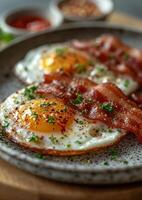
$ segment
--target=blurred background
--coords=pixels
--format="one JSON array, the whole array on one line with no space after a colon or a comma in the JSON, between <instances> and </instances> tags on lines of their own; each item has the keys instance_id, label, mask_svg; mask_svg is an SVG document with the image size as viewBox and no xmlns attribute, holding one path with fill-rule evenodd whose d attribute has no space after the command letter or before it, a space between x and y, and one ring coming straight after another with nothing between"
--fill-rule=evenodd
<instances>
[{"instance_id":1,"label":"blurred background","mask_svg":"<svg viewBox=\"0 0 142 200\"><path fill-rule=\"evenodd\" d=\"M19 0L0 0L0 47L5 47L5 42L7 44L18 36L22 36L22 35L31 33L37 31L41 31L46 29L55 28L60 26L65 23L70 22L82 21L89 20L93 21L100 20L106 20L114 24L126 25L131 27L138 28L142 29L142 0L98 0L93 2L88 11L85 11L86 7L83 3L86 0L75 0L76 7L71 8L70 5L65 12L66 6L62 9L60 6L66 0L23 0L25 1ZM90 13L93 12L95 13L92 16L86 13ZM95 7L97 8L92 8L92 5ZM91 11L92 9L97 9L93 11ZM69 2L68 0L65 2Z\"/></svg>"},{"instance_id":2,"label":"blurred background","mask_svg":"<svg viewBox=\"0 0 142 200\"><path fill-rule=\"evenodd\" d=\"M134 16L141 18L142 20L142 0L114 0L115 5L115 9L120 11L125 12L131 15L136 15ZM15 8L21 6L29 5L33 5L34 2L34 5L39 5L43 4L43 6L47 5L49 2L53 0L23 0L25 1L19 0L0 0L0 12L2 12L6 10L11 8Z\"/></svg>"}]
</instances>

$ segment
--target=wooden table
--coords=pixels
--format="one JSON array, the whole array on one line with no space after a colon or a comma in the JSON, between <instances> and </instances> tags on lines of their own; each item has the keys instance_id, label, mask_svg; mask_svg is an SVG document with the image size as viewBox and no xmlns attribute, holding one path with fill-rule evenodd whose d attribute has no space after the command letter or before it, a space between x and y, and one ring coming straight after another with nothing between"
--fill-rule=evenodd
<instances>
[{"instance_id":1,"label":"wooden table","mask_svg":"<svg viewBox=\"0 0 142 200\"><path fill-rule=\"evenodd\" d=\"M73 199L82 200L104 200L108 199L109 200L113 199L118 200L134 200L132 199L139 200L142 195L142 183L122 185L120 186L86 186L69 184L52 181L35 176L21 170L11 165L4 161L0 160L0 200L46 200L44 199L51 200L57 200L55 199L61 200L65 199L70 200L70 199L75 200ZM120 24L127 25L142 29L142 21L130 16L120 13L113 13L109 18L109 22Z\"/></svg>"}]
</instances>

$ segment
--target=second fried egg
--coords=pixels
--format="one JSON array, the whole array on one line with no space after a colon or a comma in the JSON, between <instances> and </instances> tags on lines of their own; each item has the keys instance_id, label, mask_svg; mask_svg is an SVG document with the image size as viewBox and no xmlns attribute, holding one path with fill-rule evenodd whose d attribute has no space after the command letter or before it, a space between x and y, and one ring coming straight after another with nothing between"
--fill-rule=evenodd
<instances>
[{"instance_id":1,"label":"second fried egg","mask_svg":"<svg viewBox=\"0 0 142 200\"><path fill-rule=\"evenodd\" d=\"M43 81L44 77L44 74L51 74L53 73L62 71L70 73L81 73L85 71L91 64L92 66L92 61L89 56L85 53L79 51L64 45L55 45L51 46L47 46L41 47L37 49L27 53L26 57L16 65L15 70L16 75L23 81L28 84L37 83Z\"/></svg>"}]
</instances>

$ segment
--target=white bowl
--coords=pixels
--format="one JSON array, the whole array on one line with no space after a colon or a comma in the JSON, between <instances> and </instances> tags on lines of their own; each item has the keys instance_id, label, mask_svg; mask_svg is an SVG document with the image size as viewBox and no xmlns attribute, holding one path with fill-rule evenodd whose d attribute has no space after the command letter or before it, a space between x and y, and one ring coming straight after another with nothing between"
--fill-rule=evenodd
<instances>
[{"instance_id":1,"label":"white bowl","mask_svg":"<svg viewBox=\"0 0 142 200\"><path fill-rule=\"evenodd\" d=\"M58 6L60 3L64 1L65 0L52 0L51 3L50 8L51 6L52 10L57 10L61 13L63 17L65 22L86 21L90 21L88 20L92 21L105 20L112 12L114 8L114 4L112 0L90 0L93 2L97 5L100 10L102 14L99 16L83 17L81 17L69 15L68 16L63 13Z\"/></svg>"},{"instance_id":2,"label":"white bowl","mask_svg":"<svg viewBox=\"0 0 142 200\"><path fill-rule=\"evenodd\" d=\"M60 26L62 24L63 20L63 18L59 11L48 8L43 9L45 8L29 7L23 7L25 8L13 9L15 10L10 10L4 13L0 18L0 25L3 31L10 33L16 36L25 34L30 33L32 32L30 31L18 28L13 27L9 24L11 20L18 16L27 15L36 15L44 18L49 20L51 22L51 28ZM48 28L49 30L50 28L50 27Z\"/></svg>"}]
</instances>

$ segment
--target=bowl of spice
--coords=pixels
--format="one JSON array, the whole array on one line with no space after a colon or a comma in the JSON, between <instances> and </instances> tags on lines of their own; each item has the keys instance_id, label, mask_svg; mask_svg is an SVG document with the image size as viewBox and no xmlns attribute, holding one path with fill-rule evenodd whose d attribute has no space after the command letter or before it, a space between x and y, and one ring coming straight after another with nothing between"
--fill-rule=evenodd
<instances>
[{"instance_id":1,"label":"bowl of spice","mask_svg":"<svg viewBox=\"0 0 142 200\"><path fill-rule=\"evenodd\" d=\"M112 0L54 0L51 3L53 9L58 8L59 10L62 14L64 18L64 21L67 22L80 21L93 20L97 21L98 20L103 20L107 18L112 12L114 7Z\"/></svg>"},{"instance_id":2,"label":"bowl of spice","mask_svg":"<svg viewBox=\"0 0 142 200\"><path fill-rule=\"evenodd\" d=\"M37 32L59 26L62 24L63 18L59 11L53 12L55 11L49 8L46 9L42 8L31 8L27 7L29 8L22 8L14 10L11 10L2 15L0 19L0 25L3 31L10 33L17 36L20 35L33 32Z\"/></svg>"}]
</instances>

